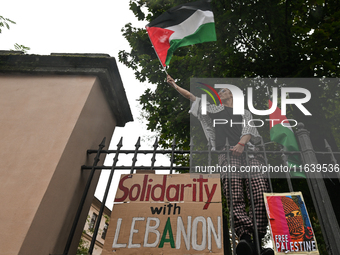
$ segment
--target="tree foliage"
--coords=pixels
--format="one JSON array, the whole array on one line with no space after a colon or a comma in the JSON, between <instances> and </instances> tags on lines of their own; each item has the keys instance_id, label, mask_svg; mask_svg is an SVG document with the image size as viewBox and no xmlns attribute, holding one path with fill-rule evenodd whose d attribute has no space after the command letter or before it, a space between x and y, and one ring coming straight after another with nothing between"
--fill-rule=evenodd
<instances>
[{"instance_id":1,"label":"tree foliage","mask_svg":"<svg viewBox=\"0 0 340 255\"><path fill-rule=\"evenodd\" d=\"M339 40L340 20L340 3L336 1L312 0L285 1L279 0L269 1L241 1L215 0L210 3L214 13L217 36L217 41L189 46L177 49L167 70L170 75L175 78L177 83L188 90L191 77L286 77L337 77L340 73L339 65L340 59L338 44ZM141 81L148 81L156 86L155 92L147 89L140 98L144 116L148 121L148 129L159 132L164 147L170 147L174 134L181 147L187 148L189 144L189 102L166 84L165 79L165 74L153 49L145 29L137 28L128 23L122 30L123 34L131 46L131 51L120 51L118 60L134 70L136 78ZM305 123L306 128L310 131L316 147L324 149L323 138L328 140L333 148L340 139L338 132L339 120L333 109L339 109L339 85L331 87L316 86L309 87L313 98L307 108L312 110L313 118L307 118L297 110L292 109L288 114L298 120ZM190 0L130 0L130 8L139 20L144 20L146 24L170 8ZM263 93L258 93L256 99L259 105L267 103L267 95ZM325 130L322 138L319 130Z\"/></svg>"},{"instance_id":2,"label":"tree foliage","mask_svg":"<svg viewBox=\"0 0 340 255\"><path fill-rule=\"evenodd\" d=\"M16 51L21 51L25 53L27 53L30 49L31 48L23 45L19 45L18 43L15 43L14 47Z\"/></svg>"},{"instance_id":3,"label":"tree foliage","mask_svg":"<svg viewBox=\"0 0 340 255\"><path fill-rule=\"evenodd\" d=\"M7 18L5 18L2 16L0 16L0 33L1 33L3 28L6 27L8 29L10 29L10 25L8 24L16 24L15 22Z\"/></svg>"},{"instance_id":4,"label":"tree foliage","mask_svg":"<svg viewBox=\"0 0 340 255\"><path fill-rule=\"evenodd\" d=\"M2 16L0 16L0 33L2 33L2 30L5 26L5 28L10 29L10 24L15 24L17 23L7 18L5 18ZM15 43L14 47L16 51L21 51L25 53L27 53L30 48L23 45L19 45L18 43Z\"/></svg>"},{"instance_id":5,"label":"tree foliage","mask_svg":"<svg viewBox=\"0 0 340 255\"><path fill-rule=\"evenodd\" d=\"M87 255L89 251L89 247L90 245L88 241L86 241L82 236L81 238L78 245L76 255Z\"/></svg>"}]
</instances>

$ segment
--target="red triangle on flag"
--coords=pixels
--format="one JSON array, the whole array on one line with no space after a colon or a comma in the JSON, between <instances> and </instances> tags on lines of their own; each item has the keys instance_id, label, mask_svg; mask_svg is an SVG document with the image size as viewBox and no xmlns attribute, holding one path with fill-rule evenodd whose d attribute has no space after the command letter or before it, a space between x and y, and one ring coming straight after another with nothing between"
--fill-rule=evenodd
<instances>
[{"instance_id":1,"label":"red triangle on flag","mask_svg":"<svg viewBox=\"0 0 340 255\"><path fill-rule=\"evenodd\" d=\"M159 27L146 27L146 29L149 35L151 41L158 56L160 61L165 68L165 64L168 50L169 50L170 46L169 37L175 32L173 31L168 29L164 29Z\"/></svg>"}]
</instances>

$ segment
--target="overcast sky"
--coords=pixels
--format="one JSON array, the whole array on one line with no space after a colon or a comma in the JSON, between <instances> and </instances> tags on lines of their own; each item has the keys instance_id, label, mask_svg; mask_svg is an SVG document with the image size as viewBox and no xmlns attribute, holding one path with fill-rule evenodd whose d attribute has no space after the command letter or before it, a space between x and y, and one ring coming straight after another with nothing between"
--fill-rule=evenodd
<instances>
[{"instance_id":1,"label":"overcast sky","mask_svg":"<svg viewBox=\"0 0 340 255\"><path fill-rule=\"evenodd\" d=\"M49 55L51 53L104 53L116 58L119 70L127 95L134 119L123 128L116 128L110 149L115 149L119 139L123 136L124 149L133 149L139 135L143 140L141 149L150 148L154 140L148 142L147 139L154 134L146 131L146 125L140 121L140 107L137 100L146 88L156 86L140 82L134 78L133 71L118 62L118 50L129 50L129 45L122 35L121 30L130 21L134 26L145 27L146 23L137 21L129 7L129 1L105 0L90 1L86 0L61 0L57 1L29 0L17 0L15 1L7 1L1 5L0 16L13 20L17 24L10 24L10 30L3 28L0 37L0 50L7 50L14 49L14 44L17 43L31 48L27 54ZM100 199L102 198L109 172L107 171L102 176L95 195ZM119 175L115 175L115 181L106 204L111 210L114 195ZM124 157L117 163L121 165L130 165L130 158ZM140 165L150 165L148 161L140 161ZM108 158L105 164L111 164L113 158ZM158 161L159 165L165 165L167 160L163 158L162 164Z\"/></svg>"}]
</instances>

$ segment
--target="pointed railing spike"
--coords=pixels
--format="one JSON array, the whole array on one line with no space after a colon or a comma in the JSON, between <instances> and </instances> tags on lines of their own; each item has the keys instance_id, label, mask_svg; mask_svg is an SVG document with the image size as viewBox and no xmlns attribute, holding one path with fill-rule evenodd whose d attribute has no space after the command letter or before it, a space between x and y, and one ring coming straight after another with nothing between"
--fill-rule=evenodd
<instances>
[{"instance_id":1,"label":"pointed railing spike","mask_svg":"<svg viewBox=\"0 0 340 255\"><path fill-rule=\"evenodd\" d=\"M132 159L132 163L130 171L130 174L134 174L133 173L135 167L135 164L137 160L137 152L141 145L140 144L140 140L141 138L139 137L136 144L135 145L134 157Z\"/></svg>"},{"instance_id":2,"label":"pointed railing spike","mask_svg":"<svg viewBox=\"0 0 340 255\"><path fill-rule=\"evenodd\" d=\"M104 137L102 141L99 146L99 147L104 148L105 147L106 137Z\"/></svg>"},{"instance_id":3,"label":"pointed railing spike","mask_svg":"<svg viewBox=\"0 0 340 255\"><path fill-rule=\"evenodd\" d=\"M153 145L154 150L153 151L153 155L151 159L151 170L154 170L154 166L156 159L156 151L158 147L158 139L157 136Z\"/></svg>"},{"instance_id":4,"label":"pointed railing spike","mask_svg":"<svg viewBox=\"0 0 340 255\"><path fill-rule=\"evenodd\" d=\"M333 151L331 147L326 139L324 139L325 145L325 147L330 154L331 160L331 161L334 165L337 164L337 161L334 155Z\"/></svg>"},{"instance_id":5,"label":"pointed railing spike","mask_svg":"<svg viewBox=\"0 0 340 255\"><path fill-rule=\"evenodd\" d=\"M121 148L123 145L122 140L123 142L123 137L121 137L119 143L117 145L118 148Z\"/></svg>"},{"instance_id":6,"label":"pointed railing spike","mask_svg":"<svg viewBox=\"0 0 340 255\"><path fill-rule=\"evenodd\" d=\"M194 146L193 137L191 137L190 140L190 145L189 143L190 148L189 161L189 170L190 174L192 171L191 166L193 165L192 161L193 163L193 153L194 155L193 150Z\"/></svg>"},{"instance_id":7,"label":"pointed railing spike","mask_svg":"<svg viewBox=\"0 0 340 255\"><path fill-rule=\"evenodd\" d=\"M229 147L230 145L228 139L228 137L226 137L226 140L225 147Z\"/></svg>"},{"instance_id":8,"label":"pointed railing spike","mask_svg":"<svg viewBox=\"0 0 340 255\"><path fill-rule=\"evenodd\" d=\"M228 137L226 137L225 150L227 154L227 161L229 165L230 163L229 164L230 161L230 150L228 149L230 149Z\"/></svg>"},{"instance_id":9,"label":"pointed railing spike","mask_svg":"<svg viewBox=\"0 0 340 255\"><path fill-rule=\"evenodd\" d=\"M326 150L327 149L331 149L330 145L329 144L326 139L324 139L325 145Z\"/></svg>"},{"instance_id":10,"label":"pointed railing spike","mask_svg":"<svg viewBox=\"0 0 340 255\"><path fill-rule=\"evenodd\" d=\"M288 166L288 157L285 153L285 151L284 146L280 145L281 156L283 163L284 166ZM292 181L291 180L290 173L286 172L285 171L285 175L287 179L288 187L290 192L291 192L295 191L293 189Z\"/></svg>"},{"instance_id":11,"label":"pointed railing spike","mask_svg":"<svg viewBox=\"0 0 340 255\"><path fill-rule=\"evenodd\" d=\"M158 146L158 138L157 136L153 145L154 148L156 149Z\"/></svg>"},{"instance_id":12,"label":"pointed railing spike","mask_svg":"<svg viewBox=\"0 0 340 255\"><path fill-rule=\"evenodd\" d=\"M139 137L136 144L135 145L136 148L139 148L141 146L140 143L141 138Z\"/></svg>"},{"instance_id":13,"label":"pointed railing spike","mask_svg":"<svg viewBox=\"0 0 340 255\"><path fill-rule=\"evenodd\" d=\"M100 151L105 147L106 137L104 137L102 141L99 145L99 151ZM97 164L100 160L100 153L97 153L94 159L94 160Z\"/></svg>"},{"instance_id":14,"label":"pointed railing spike","mask_svg":"<svg viewBox=\"0 0 340 255\"><path fill-rule=\"evenodd\" d=\"M191 149L194 145L193 138L194 137L191 137L190 140L190 144L189 145Z\"/></svg>"},{"instance_id":15,"label":"pointed railing spike","mask_svg":"<svg viewBox=\"0 0 340 255\"><path fill-rule=\"evenodd\" d=\"M208 166L211 166L212 156L211 158L212 144L210 138L208 140ZM210 173L211 175L211 171L210 169Z\"/></svg>"},{"instance_id":16,"label":"pointed railing spike","mask_svg":"<svg viewBox=\"0 0 340 255\"><path fill-rule=\"evenodd\" d=\"M330 152L332 160L333 160L333 157L336 162L336 160L334 156L334 154L331 147L326 139L324 139L325 144L325 148L326 148L328 152Z\"/></svg>"},{"instance_id":17,"label":"pointed railing spike","mask_svg":"<svg viewBox=\"0 0 340 255\"><path fill-rule=\"evenodd\" d=\"M172 146L176 146L176 136L174 134L173 143L172 141Z\"/></svg>"},{"instance_id":18,"label":"pointed railing spike","mask_svg":"<svg viewBox=\"0 0 340 255\"><path fill-rule=\"evenodd\" d=\"M174 136L172 144L171 158L170 161L170 174L174 173L173 172L174 155L174 151L176 146L176 143L175 136Z\"/></svg>"}]
</instances>

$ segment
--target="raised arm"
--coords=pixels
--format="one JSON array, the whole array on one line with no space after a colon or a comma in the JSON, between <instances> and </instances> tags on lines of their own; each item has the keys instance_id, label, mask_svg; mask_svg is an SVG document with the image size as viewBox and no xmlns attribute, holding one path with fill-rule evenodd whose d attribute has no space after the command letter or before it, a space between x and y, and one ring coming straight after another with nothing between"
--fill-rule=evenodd
<instances>
[{"instance_id":1,"label":"raised arm","mask_svg":"<svg viewBox=\"0 0 340 255\"><path fill-rule=\"evenodd\" d=\"M188 99L195 102L196 98L193 94L186 90L178 86L175 82L173 78L169 75L167 75L167 80L168 84L178 91L181 95Z\"/></svg>"}]
</instances>

